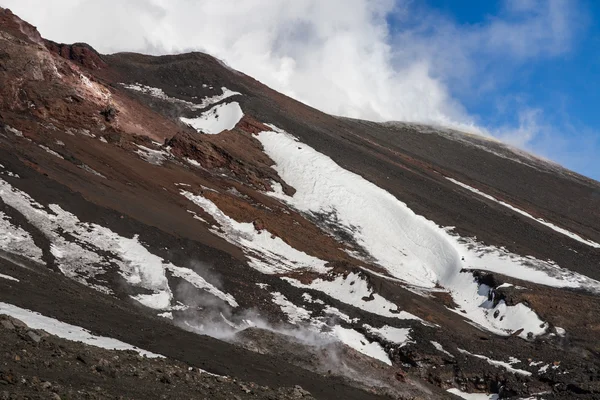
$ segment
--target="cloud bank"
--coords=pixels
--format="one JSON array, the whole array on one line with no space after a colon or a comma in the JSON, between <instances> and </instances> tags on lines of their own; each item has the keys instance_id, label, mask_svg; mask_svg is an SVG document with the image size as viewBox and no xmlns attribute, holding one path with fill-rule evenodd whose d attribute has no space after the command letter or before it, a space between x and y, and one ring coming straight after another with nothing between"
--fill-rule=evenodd
<instances>
[{"instance_id":1,"label":"cloud bank","mask_svg":"<svg viewBox=\"0 0 600 400\"><path fill-rule=\"evenodd\" d=\"M396 120L439 124L470 131L493 134L513 144L526 148L540 133L543 111L524 105L512 111L516 116L511 123L490 127L476 115L471 114L458 99L473 99L491 93L510 79L511 70L529 61L559 56L569 51L576 29L578 15L570 0L503 0L496 15L490 15L479 24L461 24L417 2L406 0L243 0L142 0L114 1L76 0L0 0L1 4L37 26L44 37L63 42L85 41L104 53L127 51L161 54L197 50L209 53L277 90L331 114L381 121Z\"/></svg>"}]
</instances>

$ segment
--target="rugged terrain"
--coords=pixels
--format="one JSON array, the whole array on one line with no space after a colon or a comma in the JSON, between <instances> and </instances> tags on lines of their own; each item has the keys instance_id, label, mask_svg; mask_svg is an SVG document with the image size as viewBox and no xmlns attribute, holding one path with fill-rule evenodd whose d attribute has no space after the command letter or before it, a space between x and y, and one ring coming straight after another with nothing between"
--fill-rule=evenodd
<instances>
[{"instance_id":1,"label":"rugged terrain","mask_svg":"<svg viewBox=\"0 0 600 400\"><path fill-rule=\"evenodd\" d=\"M8 10L0 9L0 314L7 314L0 330L0 393L3 398L342 398L347 399L392 398L600 398L600 184L494 140L436 127L393 122L382 124L327 115L272 90L204 53L156 57L128 53L101 55L88 45L52 43ZM101 338L82 342L68 333L81 327L89 334L118 340L132 350L115 350ZM138 356L140 349L166 357L155 359ZM51 333L61 322L75 326Z\"/></svg>"}]
</instances>

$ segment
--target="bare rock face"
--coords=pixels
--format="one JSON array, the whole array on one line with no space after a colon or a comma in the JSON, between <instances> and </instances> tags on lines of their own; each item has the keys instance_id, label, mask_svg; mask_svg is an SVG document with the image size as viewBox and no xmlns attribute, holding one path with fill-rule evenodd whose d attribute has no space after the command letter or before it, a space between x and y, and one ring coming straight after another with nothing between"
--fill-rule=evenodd
<instances>
[{"instance_id":1,"label":"bare rock face","mask_svg":"<svg viewBox=\"0 0 600 400\"><path fill-rule=\"evenodd\" d=\"M108 66L102 59L99 53L95 51L92 47L84 43L76 43L71 45L67 44L60 44L49 40L45 40L44 43L48 50L59 55L63 58L82 66L87 69L94 70L105 68Z\"/></svg>"},{"instance_id":2,"label":"bare rock face","mask_svg":"<svg viewBox=\"0 0 600 400\"><path fill-rule=\"evenodd\" d=\"M36 27L23 20L14 14L8 9L0 8L0 24L4 32L7 32L23 40L36 44L43 44L43 39Z\"/></svg>"}]
</instances>

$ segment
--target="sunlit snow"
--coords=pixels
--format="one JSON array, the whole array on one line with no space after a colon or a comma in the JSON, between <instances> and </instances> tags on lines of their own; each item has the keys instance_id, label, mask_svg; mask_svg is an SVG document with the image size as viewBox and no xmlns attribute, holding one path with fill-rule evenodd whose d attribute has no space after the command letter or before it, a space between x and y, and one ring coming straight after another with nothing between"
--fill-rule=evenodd
<instances>
[{"instance_id":1,"label":"sunlit snow","mask_svg":"<svg viewBox=\"0 0 600 400\"><path fill-rule=\"evenodd\" d=\"M0 279L3 279L16 282L20 282L20 280L11 276L0 273Z\"/></svg>"},{"instance_id":2,"label":"sunlit snow","mask_svg":"<svg viewBox=\"0 0 600 400\"><path fill-rule=\"evenodd\" d=\"M44 316L36 312L25 309L6 303L0 302L0 314L8 315L21 321L28 325L29 328L43 330L50 334L54 335L67 340L80 342L102 348L113 350L133 350L144 356L151 358L163 357L164 356L146 351L118 340L106 337L93 335L88 331L80 327L68 324L49 317Z\"/></svg>"},{"instance_id":3,"label":"sunlit snow","mask_svg":"<svg viewBox=\"0 0 600 400\"><path fill-rule=\"evenodd\" d=\"M448 392L453 394L466 400L497 400L500 398L498 394L472 393L468 393L455 388L447 389Z\"/></svg>"},{"instance_id":4,"label":"sunlit snow","mask_svg":"<svg viewBox=\"0 0 600 400\"><path fill-rule=\"evenodd\" d=\"M345 277L340 275L331 280L318 278L309 283L305 284L295 279L289 278L282 278L294 286L301 288L318 290L326 294L335 299L368 312L390 318L419 320L421 319L407 312L398 310L397 306L372 290L366 281L361 275L354 273L350 273Z\"/></svg>"},{"instance_id":5,"label":"sunlit snow","mask_svg":"<svg viewBox=\"0 0 600 400\"><path fill-rule=\"evenodd\" d=\"M0 250L10 253L24 256L36 262L42 262L42 258L43 252L35 243L29 233L21 228L12 224L7 215L0 211ZM0 192L4 190L0 185Z\"/></svg>"},{"instance_id":6,"label":"sunlit snow","mask_svg":"<svg viewBox=\"0 0 600 400\"><path fill-rule=\"evenodd\" d=\"M189 118L181 117L180 120L195 129L199 132L209 134L217 134L226 130L230 130L234 128L244 115L241 108L237 102L219 104L195 118Z\"/></svg>"},{"instance_id":7,"label":"sunlit snow","mask_svg":"<svg viewBox=\"0 0 600 400\"><path fill-rule=\"evenodd\" d=\"M470 272L460 272L468 268L490 270L540 283L563 287L600 287L600 283L547 262L513 255L503 249L484 247L471 240L460 238L423 217L416 214L394 196L358 175L344 169L328 157L314 150L288 133L270 125L273 130L259 133L257 137L263 145L265 153L277 164L273 167L285 181L297 191L291 197L278 190L271 194L302 212L312 214L316 220L328 216L354 238L358 253L367 253L370 259L386 269L391 276L411 285L433 289L439 284L450 292L462 312L478 325L498 334L507 335L524 327L523 337L530 331L533 335L545 333L547 326L535 313L523 305L509 306L501 302L494 307L488 298L490 294L486 288L480 288ZM299 286L331 291L332 283L316 280L313 284ZM337 298L344 295L346 288L340 292L338 287Z\"/></svg>"},{"instance_id":8,"label":"sunlit snow","mask_svg":"<svg viewBox=\"0 0 600 400\"><path fill-rule=\"evenodd\" d=\"M181 190L181 194L210 214L219 224L220 228L212 231L232 243L240 246L250 260L250 265L260 271L267 274L273 274L296 270L306 270L324 273L330 270L325 267L326 262L296 249L287 244L280 237L273 237L271 233L266 230L256 231L252 223L240 223L226 215L210 200L200 195L195 195L190 192Z\"/></svg>"},{"instance_id":9,"label":"sunlit snow","mask_svg":"<svg viewBox=\"0 0 600 400\"><path fill-rule=\"evenodd\" d=\"M93 223L82 222L73 214L62 209L59 205L53 204L46 207L38 203L25 193L13 187L0 178L0 197L5 203L19 212L34 226L50 240L50 251L55 258L59 268L65 275L106 293L110 293L110 289L96 283L92 284L88 281L92 278L100 280L99 276L105 273L107 266L116 265L121 275L129 284L151 291L151 293L138 295L134 298L147 306L159 309L167 309L170 305L173 295L166 275L166 271L189 282L196 287L204 290L220 298L236 308L237 304L231 295L223 293L192 270L180 268L151 253L140 242L137 235L132 238L124 237L103 226Z\"/></svg>"}]
</instances>

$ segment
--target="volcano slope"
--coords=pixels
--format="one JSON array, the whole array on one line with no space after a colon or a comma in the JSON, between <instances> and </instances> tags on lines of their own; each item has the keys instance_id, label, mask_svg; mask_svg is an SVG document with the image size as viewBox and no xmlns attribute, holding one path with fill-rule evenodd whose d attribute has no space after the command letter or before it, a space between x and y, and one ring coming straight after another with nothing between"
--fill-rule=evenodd
<instances>
[{"instance_id":1,"label":"volcano slope","mask_svg":"<svg viewBox=\"0 0 600 400\"><path fill-rule=\"evenodd\" d=\"M191 391L207 398L429 398L600 398L600 282L600 184L490 139L440 128L401 123L381 124L327 115L276 92L204 53L154 57L136 54L101 55L85 44L63 45L44 40L36 29L7 10L0 10L0 314L6 314L2 335L1 393L18 398L51 392L68 397L188 398ZM131 355L140 349L165 357L159 361ZM193 371L207 371L222 378L200 377Z\"/></svg>"}]
</instances>

